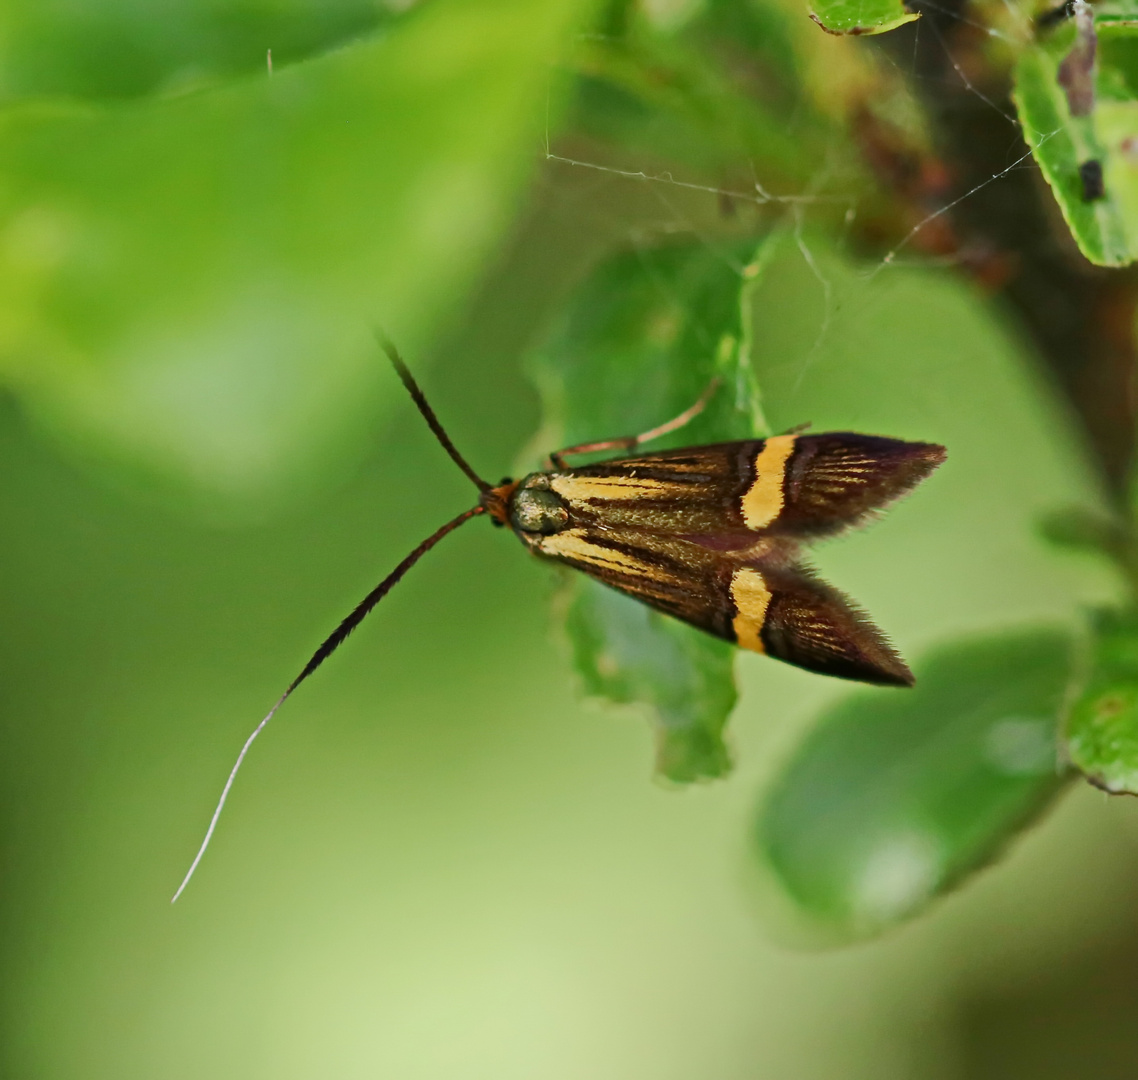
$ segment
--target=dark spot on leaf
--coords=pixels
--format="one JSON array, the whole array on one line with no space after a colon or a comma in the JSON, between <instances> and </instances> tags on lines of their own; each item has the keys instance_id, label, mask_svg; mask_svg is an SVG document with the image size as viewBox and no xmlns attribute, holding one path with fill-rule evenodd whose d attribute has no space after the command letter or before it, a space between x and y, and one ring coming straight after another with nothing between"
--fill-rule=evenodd
<instances>
[{"instance_id":1,"label":"dark spot on leaf","mask_svg":"<svg viewBox=\"0 0 1138 1080\"><path fill-rule=\"evenodd\" d=\"M1092 202L1102 199L1105 195L1104 178L1102 164L1098 159L1090 159L1079 165L1079 174L1082 185L1082 197L1084 202Z\"/></svg>"}]
</instances>

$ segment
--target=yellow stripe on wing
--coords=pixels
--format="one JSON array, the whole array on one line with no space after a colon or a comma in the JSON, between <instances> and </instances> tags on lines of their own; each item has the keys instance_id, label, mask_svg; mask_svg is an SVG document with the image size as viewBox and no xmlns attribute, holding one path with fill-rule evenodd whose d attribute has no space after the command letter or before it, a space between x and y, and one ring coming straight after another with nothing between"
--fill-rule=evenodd
<instances>
[{"instance_id":1,"label":"yellow stripe on wing","mask_svg":"<svg viewBox=\"0 0 1138 1080\"><path fill-rule=\"evenodd\" d=\"M794 434L766 438L763 448L755 458L756 480L742 497L741 504L743 517L748 528L756 530L764 528L777 518L784 506L784 482L787 463L797 438Z\"/></svg>"},{"instance_id":2,"label":"yellow stripe on wing","mask_svg":"<svg viewBox=\"0 0 1138 1080\"><path fill-rule=\"evenodd\" d=\"M738 646L760 653L766 652L760 636L772 595L761 573L751 568L740 568L734 573L731 583L731 594L737 613L733 621Z\"/></svg>"},{"instance_id":3,"label":"yellow stripe on wing","mask_svg":"<svg viewBox=\"0 0 1138 1080\"><path fill-rule=\"evenodd\" d=\"M691 495L690 487L653 479L640 478L631 474L622 476L588 477L564 475L555 475L549 480L552 490L570 502L613 501L665 498L685 498Z\"/></svg>"},{"instance_id":4,"label":"yellow stripe on wing","mask_svg":"<svg viewBox=\"0 0 1138 1080\"><path fill-rule=\"evenodd\" d=\"M632 575L665 579L658 566L590 539L585 530L572 529L543 537L537 547L543 554L593 566L602 569L609 569Z\"/></svg>"}]
</instances>

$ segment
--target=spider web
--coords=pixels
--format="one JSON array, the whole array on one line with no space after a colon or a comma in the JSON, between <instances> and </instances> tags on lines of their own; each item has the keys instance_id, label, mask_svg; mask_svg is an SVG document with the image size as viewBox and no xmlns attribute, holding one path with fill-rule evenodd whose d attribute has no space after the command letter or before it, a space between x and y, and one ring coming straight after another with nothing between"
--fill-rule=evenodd
<instances>
[{"instance_id":1,"label":"spider web","mask_svg":"<svg viewBox=\"0 0 1138 1080\"><path fill-rule=\"evenodd\" d=\"M963 253L931 254L916 251L924 233L984 191L1022 170L1038 171L1032 156L1037 147L1028 145L1017 116L978 85L933 17L912 23L913 49L908 65L886 50L877 50L879 59L897 70L911 84L945 83L967 94L1008 125L1006 164L935 204L872 262L866 263L864 250L854 252L850 234L860 212L857 196L826 190L828 177L824 168L800 191L775 191L751 165L752 185L719 185L684 175L679 168L655 168L609 163L584 153L551 146L547 135L544 157L547 185L556 186L566 173L591 174L610 185L636 187L648 193L661 212L657 221L623 226L604 198L579 197L585 215L609 218L606 225L635 244L648 242L653 233L685 233L696 237L741 271L707 223L716 208L747 209L780 222L792 240L791 246L818 287L820 309L812 341L804 353L792 361L797 372L791 391L795 395L833 332L842 305L855 303L864 309L884 302L876 280L891 271L952 268L963 262ZM851 291L847 280L839 290L820 249L821 225L815 226L814 211L824 204L831 219L835 205L847 207L842 228L827 227L825 248L858 266L858 286ZM958 13L931 0L923 0L920 6L973 32L1011 45L1022 39L970 17L966 8ZM932 41L946 62L944 78L931 77L918 68L918 49ZM1031 19L1011 0L1002 0L1003 7L1024 34L1031 30ZM1038 146L1058 133L1042 134Z\"/></svg>"}]
</instances>

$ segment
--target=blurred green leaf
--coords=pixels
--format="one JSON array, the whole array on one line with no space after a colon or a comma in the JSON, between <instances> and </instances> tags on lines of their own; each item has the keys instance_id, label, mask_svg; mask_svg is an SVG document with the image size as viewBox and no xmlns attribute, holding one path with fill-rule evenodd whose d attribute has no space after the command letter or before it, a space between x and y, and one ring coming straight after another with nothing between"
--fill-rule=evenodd
<instances>
[{"instance_id":1,"label":"blurred green leaf","mask_svg":"<svg viewBox=\"0 0 1138 1080\"><path fill-rule=\"evenodd\" d=\"M320 455L335 451L374 407L370 390L380 369L370 327L378 319L409 356L419 356L442 315L456 308L482 257L514 209L514 194L535 160L532 143L547 120L551 63L586 4L571 0L535 5L522 0L437 0L403 17L389 35L262 77L198 94L113 109L10 108L0 119L0 375L48 425L68 440L241 502L314 473Z\"/></svg>"},{"instance_id":2,"label":"blurred green leaf","mask_svg":"<svg viewBox=\"0 0 1138 1080\"><path fill-rule=\"evenodd\" d=\"M871 35L888 31L917 19L919 14L907 11L901 0L811 0L811 17L826 31L834 34Z\"/></svg>"},{"instance_id":3,"label":"blurred green leaf","mask_svg":"<svg viewBox=\"0 0 1138 1080\"><path fill-rule=\"evenodd\" d=\"M1138 29L1116 8L1103 19L1096 13L1093 17L1098 39L1095 67L1079 72L1079 49L1093 43L1094 37L1080 36L1070 23L1023 52L1016 67L1014 99L1026 140L1055 197L1080 251L1092 262L1104 266L1121 266L1138 259L1138 96ZM1079 83L1085 76L1091 106L1079 105ZM1075 71L1061 78L1064 61ZM1100 168L1101 186L1094 178Z\"/></svg>"},{"instance_id":4,"label":"blurred green leaf","mask_svg":"<svg viewBox=\"0 0 1138 1080\"><path fill-rule=\"evenodd\" d=\"M827 935L845 939L870 935L908 917L998 853L1017 831L1054 796L1061 783L1057 752L1058 723L1070 677L1070 641L1065 633L1039 630L1009 634L941 649L919 664L914 690L867 690L840 703L826 713L776 781L762 807L755 837L758 853L806 921Z\"/></svg>"},{"instance_id":5,"label":"blurred green leaf","mask_svg":"<svg viewBox=\"0 0 1138 1080\"><path fill-rule=\"evenodd\" d=\"M621 252L599 266L577 291L559 328L533 364L549 422L541 437L543 448L645 431L691 406L716 375L725 383L702 414L686 427L652 444L650 448L699 444L767 433L750 360L750 331L747 299L778 243L779 233L756 243L689 241ZM673 781L684 782L723 775L731 766L721 732L736 699L732 646L645 608L636 601L575 575L567 625L575 658L588 692L622 703L640 701L653 708L658 732L657 771Z\"/></svg>"},{"instance_id":6,"label":"blurred green leaf","mask_svg":"<svg viewBox=\"0 0 1138 1080\"><path fill-rule=\"evenodd\" d=\"M575 67L581 77L576 88L574 126L619 148L623 157L642 163L646 154L654 160L679 161L701 171L719 186L729 183L761 202L764 197L751 187L757 171L766 183L802 189L814 176L838 136L833 126L822 121L809 96L803 96L796 22L780 7L729 0L715 0L692 8L679 33L640 12L623 12L598 34L580 41L575 51ZM791 108L796 112L793 132L783 118Z\"/></svg>"},{"instance_id":7,"label":"blurred green leaf","mask_svg":"<svg viewBox=\"0 0 1138 1080\"><path fill-rule=\"evenodd\" d=\"M226 0L165 0L161 3L139 3L134 0L8 0L0 14L0 103L35 97L132 97L154 92L183 90L215 79L266 70L267 50L272 49L275 70L345 42L388 22L402 6L377 0Z\"/></svg>"},{"instance_id":8,"label":"blurred green leaf","mask_svg":"<svg viewBox=\"0 0 1138 1080\"><path fill-rule=\"evenodd\" d=\"M1039 532L1044 539L1058 547L1100 555L1112 560L1123 560L1129 543L1128 530L1123 522L1099 512L1079 507L1069 507L1047 514L1040 522Z\"/></svg>"},{"instance_id":9,"label":"blurred green leaf","mask_svg":"<svg viewBox=\"0 0 1138 1080\"><path fill-rule=\"evenodd\" d=\"M1100 611L1094 616L1089 676L1072 709L1067 728L1067 752L1071 762L1097 786L1114 793L1138 794L1138 612Z\"/></svg>"}]
</instances>

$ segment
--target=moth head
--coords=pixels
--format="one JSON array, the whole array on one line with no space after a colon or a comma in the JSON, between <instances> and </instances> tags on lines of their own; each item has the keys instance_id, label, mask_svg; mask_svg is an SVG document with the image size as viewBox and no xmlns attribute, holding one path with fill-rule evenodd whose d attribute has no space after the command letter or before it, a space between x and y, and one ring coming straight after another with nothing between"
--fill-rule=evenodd
<instances>
[{"instance_id":1,"label":"moth head","mask_svg":"<svg viewBox=\"0 0 1138 1080\"><path fill-rule=\"evenodd\" d=\"M564 500L551 489L548 474L536 473L525 478L512 495L509 507L510 524L518 532L524 534L550 535L561 531L568 524L569 512Z\"/></svg>"},{"instance_id":2,"label":"moth head","mask_svg":"<svg viewBox=\"0 0 1138 1080\"><path fill-rule=\"evenodd\" d=\"M490 517L493 524L500 527L511 523L510 518L510 505L514 494L520 483L507 477L503 479L499 485L492 487L488 486L482 493L480 500L480 505Z\"/></svg>"}]
</instances>

